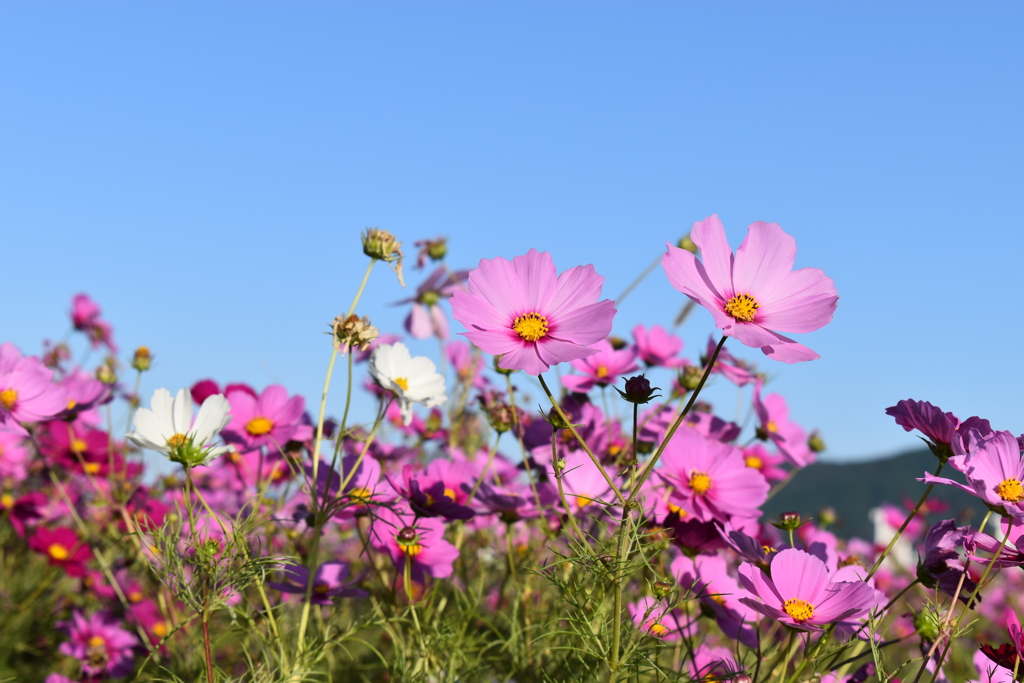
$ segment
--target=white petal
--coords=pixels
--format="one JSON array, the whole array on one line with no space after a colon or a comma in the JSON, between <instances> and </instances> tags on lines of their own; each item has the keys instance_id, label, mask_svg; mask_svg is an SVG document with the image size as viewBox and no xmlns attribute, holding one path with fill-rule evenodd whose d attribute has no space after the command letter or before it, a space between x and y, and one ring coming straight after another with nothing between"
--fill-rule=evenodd
<instances>
[{"instance_id":1,"label":"white petal","mask_svg":"<svg viewBox=\"0 0 1024 683\"><path fill-rule=\"evenodd\" d=\"M190 391L184 388L179 390L173 402L172 420L175 434L188 434L192 423L192 403Z\"/></svg>"},{"instance_id":2,"label":"white petal","mask_svg":"<svg viewBox=\"0 0 1024 683\"><path fill-rule=\"evenodd\" d=\"M208 397L203 403L199 411L192 431L195 445L203 445L209 443L226 426L231 419L227 416L231 406L223 395L217 394Z\"/></svg>"},{"instance_id":3,"label":"white petal","mask_svg":"<svg viewBox=\"0 0 1024 683\"><path fill-rule=\"evenodd\" d=\"M173 401L170 393L165 387L155 390L151 401L152 411L158 423L160 432L169 436L175 434L173 418Z\"/></svg>"}]
</instances>

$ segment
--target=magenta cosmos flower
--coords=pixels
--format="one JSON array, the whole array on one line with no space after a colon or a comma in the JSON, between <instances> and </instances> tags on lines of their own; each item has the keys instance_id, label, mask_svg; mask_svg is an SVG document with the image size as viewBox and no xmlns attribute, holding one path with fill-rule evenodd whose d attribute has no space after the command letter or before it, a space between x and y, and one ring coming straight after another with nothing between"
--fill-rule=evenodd
<instances>
[{"instance_id":1,"label":"magenta cosmos flower","mask_svg":"<svg viewBox=\"0 0 1024 683\"><path fill-rule=\"evenodd\" d=\"M822 626L864 615L875 603L874 589L865 582L832 582L825 564L819 558L797 549L786 549L776 554L771 563L771 578L752 564L743 564L739 569L740 584L757 598L741 598L741 602L753 609L797 629L809 631L820 631Z\"/></svg>"},{"instance_id":2,"label":"magenta cosmos flower","mask_svg":"<svg viewBox=\"0 0 1024 683\"><path fill-rule=\"evenodd\" d=\"M831 321L837 305L838 297L832 280L819 269L808 268L792 271L796 253L795 241L776 224L757 222L749 225L747 237L734 255L729 248L723 227L716 214L695 224L690 235L702 254L702 261L687 251L670 245L661 263L672 285L711 312L718 328L747 346L759 348L770 358L789 363L819 359L818 353L775 331L802 333L814 331Z\"/></svg>"},{"instance_id":3,"label":"magenta cosmos flower","mask_svg":"<svg viewBox=\"0 0 1024 683\"><path fill-rule=\"evenodd\" d=\"M969 452L964 456L954 456L949 459L950 464L966 476L967 485L946 478L938 477L926 472L922 480L929 484L943 484L955 486L979 498L991 507L1000 510L1018 524L1024 522L1024 464L1019 443L1011 433L1006 431L996 432L986 440L978 430L971 429L966 442Z\"/></svg>"},{"instance_id":4,"label":"magenta cosmos flower","mask_svg":"<svg viewBox=\"0 0 1024 683\"><path fill-rule=\"evenodd\" d=\"M619 377L635 372L640 367L635 363L636 355L635 350L629 349L615 350L607 340L601 340L593 345L596 354L586 358L574 360L571 364L574 369L582 374L576 375L567 375L562 378L563 385L569 390L580 393L587 393L595 386L604 387L617 382Z\"/></svg>"},{"instance_id":5,"label":"magenta cosmos flower","mask_svg":"<svg viewBox=\"0 0 1024 683\"><path fill-rule=\"evenodd\" d=\"M231 406L232 421L222 430L225 440L241 445L246 449L254 449L265 445L282 449L289 440L303 441L312 437L312 429L301 422L305 406L303 396L288 397L287 389L280 385L269 385L257 398L243 390L228 391L227 398Z\"/></svg>"},{"instance_id":6,"label":"magenta cosmos flower","mask_svg":"<svg viewBox=\"0 0 1024 683\"><path fill-rule=\"evenodd\" d=\"M61 624L68 633L70 640L62 643L59 649L61 653L79 659L83 673L91 677L98 677L107 674L113 677L122 677L128 675L133 670L134 649L139 643L138 637L119 627L119 622L111 616L103 613L96 613L87 618L76 610L70 621Z\"/></svg>"},{"instance_id":7,"label":"magenta cosmos flower","mask_svg":"<svg viewBox=\"0 0 1024 683\"><path fill-rule=\"evenodd\" d=\"M615 313L614 303L609 300L598 301L603 281L591 265L573 267L557 276L550 253L531 250L525 255L516 257L510 262L502 258L483 259L468 277L468 291L458 289L451 298L453 317L466 327L465 336L484 352L502 356L498 366L505 369L520 369L532 375L539 375L555 364L587 357L598 352L588 346L608 337Z\"/></svg>"}]
</instances>

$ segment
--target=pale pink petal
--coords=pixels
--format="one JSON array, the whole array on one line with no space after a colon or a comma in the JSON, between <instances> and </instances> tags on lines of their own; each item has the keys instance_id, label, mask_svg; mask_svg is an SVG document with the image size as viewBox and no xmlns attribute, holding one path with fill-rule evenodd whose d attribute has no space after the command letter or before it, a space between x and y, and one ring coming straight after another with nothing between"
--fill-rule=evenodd
<instances>
[{"instance_id":1,"label":"pale pink petal","mask_svg":"<svg viewBox=\"0 0 1024 683\"><path fill-rule=\"evenodd\" d=\"M749 293L760 301L768 298L778 285L788 277L792 269L796 253L795 240L774 223L755 222L748 227L748 234L736 253L733 269L733 283L737 292Z\"/></svg>"},{"instance_id":2,"label":"pale pink petal","mask_svg":"<svg viewBox=\"0 0 1024 683\"><path fill-rule=\"evenodd\" d=\"M450 336L447 317L442 307L438 305L434 305L429 308L430 318L435 332L438 338L442 340L447 340Z\"/></svg>"},{"instance_id":3,"label":"pale pink petal","mask_svg":"<svg viewBox=\"0 0 1024 683\"><path fill-rule=\"evenodd\" d=\"M573 310L567 317L552 319L549 335L557 339L569 341L579 344L592 344L604 339L610 334L614 317L616 313L614 302L609 299Z\"/></svg>"},{"instance_id":4,"label":"pale pink petal","mask_svg":"<svg viewBox=\"0 0 1024 683\"><path fill-rule=\"evenodd\" d=\"M667 244L668 249L662 260L662 266L672 286L692 299L710 310L721 309L725 299L712 282L704 266L694 255L687 251Z\"/></svg>"},{"instance_id":5,"label":"pale pink petal","mask_svg":"<svg viewBox=\"0 0 1024 683\"><path fill-rule=\"evenodd\" d=\"M523 343L517 348L504 354L499 362L500 367L506 369L518 369L532 375L538 375L546 371L549 366L538 356L536 344L529 344Z\"/></svg>"},{"instance_id":6,"label":"pale pink petal","mask_svg":"<svg viewBox=\"0 0 1024 683\"><path fill-rule=\"evenodd\" d=\"M592 264L570 268L558 276L555 293L547 304L547 314L555 317L572 311L580 307L596 303L599 298L604 278L596 273Z\"/></svg>"},{"instance_id":7,"label":"pale pink petal","mask_svg":"<svg viewBox=\"0 0 1024 683\"><path fill-rule=\"evenodd\" d=\"M523 340L510 330L471 330L462 334L481 350L486 353L494 355L509 353L519 348L524 344Z\"/></svg>"},{"instance_id":8,"label":"pale pink petal","mask_svg":"<svg viewBox=\"0 0 1024 683\"><path fill-rule=\"evenodd\" d=\"M455 292L450 301L452 308L453 317L464 325L467 330L476 329L510 329L515 316L512 312L501 312L485 299L460 290Z\"/></svg>"},{"instance_id":9,"label":"pale pink petal","mask_svg":"<svg viewBox=\"0 0 1024 683\"><path fill-rule=\"evenodd\" d=\"M828 278L818 269L803 269L792 273L785 283L776 289L776 294L782 293L786 296L779 298L766 298L759 300L760 306L755 323L785 332L803 333L817 330L832 320L838 301L832 280Z\"/></svg>"},{"instance_id":10,"label":"pale pink petal","mask_svg":"<svg viewBox=\"0 0 1024 683\"><path fill-rule=\"evenodd\" d=\"M257 410L259 415L273 419L276 419L288 399L288 390L282 385L275 384L267 386L259 397L257 404Z\"/></svg>"},{"instance_id":11,"label":"pale pink petal","mask_svg":"<svg viewBox=\"0 0 1024 683\"><path fill-rule=\"evenodd\" d=\"M700 256L712 286L725 298L731 298L735 293L732 276L733 268L733 254L728 244L723 226L716 213L703 221L695 222L691 232L691 238L700 250Z\"/></svg>"},{"instance_id":12,"label":"pale pink petal","mask_svg":"<svg viewBox=\"0 0 1024 683\"><path fill-rule=\"evenodd\" d=\"M537 312L541 313L548 309L548 303L555 291L557 278L556 271L550 252L539 252L535 249L531 249L526 255L517 256L513 259L512 264L522 284L522 301L526 308L521 312Z\"/></svg>"},{"instance_id":13,"label":"pale pink petal","mask_svg":"<svg viewBox=\"0 0 1024 683\"><path fill-rule=\"evenodd\" d=\"M725 334L734 338L746 345L754 348L758 348L778 342L778 336L757 324L740 321L728 318L731 324L726 327L720 327Z\"/></svg>"},{"instance_id":14,"label":"pale pink petal","mask_svg":"<svg viewBox=\"0 0 1024 683\"><path fill-rule=\"evenodd\" d=\"M410 335L416 339L427 339L431 337L433 333L433 328L427 310L422 304L414 303L405 321L405 328Z\"/></svg>"},{"instance_id":15,"label":"pale pink petal","mask_svg":"<svg viewBox=\"0 0 1024 683\"><path fill-rule=\"evenodd\" d=\"M771 566L772 581L783 600L798 598L812 603L825 597L824 590L828 582L828 574L825 564L819 559L805 552L790 548L780 552L772 559Z\"/></svg>"},{"instance_id":16,"label":"pale pink petal","mask_svg":"<svg viewBox=\"0 0 1024 683\"><path fill-rule=\"evenodd\" d=\"M761 347L762 352L772 359L787 363L793 363L814 360L821 356L807 347L796 342L782 335L774 334L778 341L768 344Z\"/></svg>"},{"instance_id":17,"label":"pale pink petal","mask_svg":"<svg viewBox=\"0 0 1024 683\"><path fill-rule=\"evenodd\" d=\"M597 350L570 342L546 337L537 344L537 351L541 359L549 365L553 365L564 362L587 357L596 354Z\"/></svg>"},{"instance_id":18,"label":"pale pink petal","mask_svg":"<svg viewBox=\"0 0 1024 683\"><path fill-rule=\"evenodd\" d=\"M471 294L489 303L499 312L504 314L519 315L529 312L529 305L523 296L524 286L511 263L502 258L496 258L492 260L482 259L477 269L471 272L468 279L468 286Z\"/></svg>"}]
</instances>

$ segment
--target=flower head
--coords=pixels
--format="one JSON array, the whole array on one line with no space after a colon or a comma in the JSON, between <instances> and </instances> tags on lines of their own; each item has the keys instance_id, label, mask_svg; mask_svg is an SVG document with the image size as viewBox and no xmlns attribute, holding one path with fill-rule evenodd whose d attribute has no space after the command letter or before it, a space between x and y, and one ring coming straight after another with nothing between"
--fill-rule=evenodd
<instances>
[{"instance_id":1,"label":"flower head","mask_svg":"<svg viewBox=\"0 0 1024 683\"><path fill-rule=\"evenodd\" d=\"M80 659L82 672L91 677L98 677L105 674L115 677L123 677L130 673L133 667L134 649L139 643L138 638L129 632L119 627L119 622L111 616L103 613L95 613L87 618L81 612L75 611L71 620L62 624L70 639L60 645L60 653Z\"/></svg>"},{"instance_id":2,"label":"flower head","mask_svg":"<svg viewBox=\"0 0 1024 683\"><path fill-rule=\"evenodd\" d=\"M557 275L550 253L531 250L525 255L516 257L510 262L502 258L484 259L468 276L467 291L456 291L451 300L453 317L466 327L465 336L487 354L502 354L499 367L507 370L520 369L532 375L540 375L552 365L594 355L598 351L588 346L606 338L610 332L615 311L613 302L609 300L598 301L603 280L590 265L575 267Z\"/></svg>"},{"instance_id":3,"label":"flower head","mask_svg":"<svg viewBox=\"0 0 1024 683\"><path fill-rule=\"evenodd\" d=\"M138 446L166 454L171 460L192 467L206 464L216 457L230 450L230 446L212 446L214 438L230 421L228 401L220 394L208 397L203 403L193 424L192 415L192 397L188 389L181 389L173 400L168 389L162 388L155 391L151 400L151 409L139 408L134 417L134 429L126 437Z\"/></svg>"},{"instance_id":4,"label":"flower head","mask_svg":"<svg viewBox=\"0 0 1024 683\"><path fill-rule=\"evenodd\" d=\"M635 363L636 353L631 349L615 350L609 341L601 340L591 347L598 352L586 358L573 360L571 364L574 369L582 374L576 375L567 375L562 378L562 383L567 389L580 393L587 393L595 386L605 387L616 382L620 376L627 375L638 370L639 366Z\"/></svg>"},{"instance_id":5,"label":"flower head","mask_svg":"<svg viewBox=\"0 0 1024 683\"><path fill-rule=\"evenodd\" d=\"M50 565L61 567L69 576L80 577L85 575L85 563L93 557L91 549L87 543L81 539L75 531L67 527L58 527L51 530L39 526L33 533L29 540L30 548L45 555Z\"/></svg>"},{"instance_id":6,"label":"flower head","mask_svg":"<svg viewBox=\"0 0 1024 683\"><path fill-rule=\"evenodd\" d=\"M1024 461L1021 457L1020 443L1010 432L1002 431L996 432L987 439L977 430L971 429L966 440L969 450L968 455L951 457L949 461L954 468L964 473L967 480L966 486L950 479L935 476L926 472L923 479L926 483L952 485L979 498L991 507L1012 518L1017 523L1024 522Z\"/></svg>"},{"instance_id":7,"label":"flower head","mask_svg":"<svg viewBox=\"0 0 1024 683\"><path fill-rule=\"evenodd\" d=\"M370 372L382 387L393 392L397 399L404 424L408 426L412 420L412 403L419 403L427 407L436 407L444 404L447 399L444 377L436 372L436 366L430 359L422 356L412 357L407 347L401 341L394 344L381 344L374 351L370 359Z\"/></svg>"},{"instance_id":8,"label":"flower head","mask_svg":"<svg viewBox=\"0 0 1024 683\"><path fill-rule=\"evenodd\" d=\"M319 566L313 576L313 585L311 599L312 604L331 605L333 597L364 597L367 593L353 585L359 580L347 581L350 569L347 563L333 559ZM268 586L284 593L305 595L310 578L308 569L297 562L293 562L282 567L282 582L267 582Z\"/></svg>"},{"instance_id":9,"label":"flower head","mask_svg":"<svg viewBox=\"0 0 1024 683\"><path fill-rule=\"evenodd\" d=\"M691 235L704 260L699 260L690 252L670 245L661 263L673 287L711 311L717 328L748 346L759 348L769 357L788 363L811 360L820 357L814 351L775 331L803 333L817 330L832 320L838 299L833 281L818 269L806 268L792 271L796 253L795 241L776 224L760 222L750 224L746 238L734 255L728 245L723 227L716 214L694 225Z\"/></svg>"},{"instance_id":10,"label":"flower head","mask_svg":"<svg viewBox=\"0 0 1024 683\"><path fill-rule=\"evenodd\" d=\"M289 441L304 441L312 437L312 429L301 421L306 403L301 396L288 397L288 390L280 385L269 385L257 398L243 390L233 390L228 392L226 397L231 407L231 422L222 430L225 440L238 444L246 450L254 449L264 446L271 446L275 449L283 447Z\"/></svg>"}]
</instances>

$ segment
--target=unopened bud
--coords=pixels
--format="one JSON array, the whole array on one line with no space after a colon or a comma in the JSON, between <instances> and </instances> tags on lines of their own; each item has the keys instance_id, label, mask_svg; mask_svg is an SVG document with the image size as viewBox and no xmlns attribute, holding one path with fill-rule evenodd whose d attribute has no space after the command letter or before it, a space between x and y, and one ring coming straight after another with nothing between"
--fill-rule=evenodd
<instances>
[{"instance_id":1,"label":"unopened bud","mask_svg":"<svg viewBox=\"0 0 1024 683\"><path fill-rule=\"evenodd\" d=\"M489 424L496 432L500 434L510 430L514 424L515 416L512 409L501 397L497 392L485 392L478 397L478 401L486 416Z\"/></svg>"},{"instance_id":2,"label":"unopened bud","mask_svg":"<svg viewBox=\"0 0 1024 683\"><path fill-rule=\"evenodd\" d=\"M771 523L776 527L783 530L790 531L797 529L802 523L799 513L790 511L781 513L779 517L779 521Z\"/></svg>"},{"instance_id":3,"label":"unopened bud","mask_svg":"<svg viewBox=\"0 0 1024 683\"><path fill-rule=\"evenodd\" d=\"M553 468L557 476L564 471L567 465L567 461L563 458L557 458L553 463Z\"/></svg>"},{"instance_id":4,"label":"unopened bud","mask_svg":"<svg viewBox=\"0 0 1024 683\"><path fill-rule=\"evenodd\" d=\"M745 673L739 673L734 675L732 679L732 683L752 683L752 678L749 674Z\"/></svg>"},{"instance_id":5,"label":"unopened bud","mask_svg":"<svg viewBox=\"0 0 1024 683\"><path fill-rule=\"evenodd\" d=\"M682 387L690 391L695 390L699 385L703 374L703 370L696 366L686 365L679 374L679 382Z\"/></svg>"},{"instance_id":6,"label":"unopened bud","mask_svg":"<svg viewBox=\"0 0 1024 683\"><path fill-rule=\"evenodd\" d=\"M568 411L563 409L561 413L565 416L564 420L557 409L553 408L546 414L546 419L554 430L569 429L573 415Z\"/></svg>"},{"instance_id":7,"label":"unopened bud","mask_svg":"<svg viewBox=\"0 0 1024 683\"><path fill-rule=\"evenodd\" d=\"M412 527L406 526L399 531L396 537L399 543L406 544L413 543L417 537L417 531Z\"/></svg>"},{"instance_id":8,"label":"unopened bud","mask_svg":"<svg viewBox=\"0 0 1024 683\"><path fill-rule=\"evenodd\" d=\"M619 390L616 386L616 390L624 400L628 401L635 404L646 404L656 397L655 393L659 388L652 388L649 382L643 374L626 379L625 384L625 391Z\"/></svg>"},{"instance_id":9,"label":"unopened bud","mask_svg":"<svg viewBox=\"0 0 1024 683\"><path fill-rule=\"evenodd\" d=\"M926 608L914 616L914 625L916 632L929 641L934 641L938 638L940 630L940 618L930 609Z\"/></svg>"},{"instance_id":10,"label":"unopened bud","mask_svg":"<svg viewBox=\"0 0 1024 683\"><path fill-rule=\"evenodd\" d=\"M403 255L401 251L401 242L389 232L375 227L367 230L362 239L364 254L372 258L378 259L392 264L392 268L396 271L400 283L404 288L404 281L401 268Z\"/></svg>"},{"instance_id":11,"label":"unopened bud","mask_svg":"<svg viewBox=\"0 0 1024 683\"><path fill-rule=\"evenodd\" d=\"M655 446L655 442L643 441L641 440L637 442L637 450L638 454L642 455L646 455L651 454L654 450Z\"/></svg>"},{"instance_id":12,"label":"unopened bud","mask_svg":"<svg viewBox=\"0 0 1024 683\"><path fill-rule=\"evenodd\" d=\"M150 350L145 346L141 346L135 351L132 362L132 367L141 372L147 371L150 367L152 360L152 356Z\"/></svg>"},{"instance_id":13,"label":"unopened bud","mask_svg":"<svg viewBox=\"0 0 1024 683\"><path fill-rule=\"evenodd\" d=\"M333 322L333 331L336 342L343 348L355 348L361 351L366 351L372 341L379 336L378 330L370 324L369 318L365 316L360 318L354 314L347 317L341 316L336 317Z\"/></svg>"},{"instance_id":14,"label":"unopened bud","mask_svg":"<svg viewBox=\"0 0 1024 683\"><path fill-rule=\"evenodd\" d=\"M695 254L698 252L698 247L691 238L689 233L680 239L677 244L678 247L685 250Z\"/></svg>"},{"instance_id":15,"label":"unopened bud","mask_svg":"<svg viewBox=\"0 0 1024 683\"><path fill-rule=\"evenodd\" d=\"M672 583L661 581L657 581L652 585L653 592L656 598L660 599L664 599L671 595L675 587Z\"/></svg>"},{"instance_id":16,"label":"unopened bud","mask_svg":"<svg viewBox=\"0 0 1024 683\"><path fill-rule=\"evenodd\" d=\"M620 350L624 349L628 345L627 341L620 337L614 336L610 336L606 339L610 344L614 350Z\"/></svg>"},{"instance_id":17,"label":"unopened bud","mask_svg":"<svg viewBox=\"0 0 1024 683\"><path fill-rule=\"evenodd\" d=\"M440 299L440 295L437 291L431 290L427 290L418 296L418 302L429 307L437 304Z\"/></svg>"},{"instance_id":18,"label":"unopened bud","mask_svg":"<svg viewBox=\"0 0 1024 683\"><path fill-rule=\"evenodd\" d=\"M427 253L432 260L437 261L444 259L447 253L447 238L442 237L435 240L428 240L426 246Z\"/></svg>"},{"instance_id":19,"label":"unopened bud","mask_svg":"<svg viewBox=\"0 0 1024 683\"><path fill-rule=\"evenodd\" d=\"M836 510L832 507L825 507L820 510L818 517L819 524L822 528L836 523L837 519L837 515Z\"/></svg>"},{"instance_id":20,"label":"unopened bud","mask_svg":"<svg viewBox=\"0 0 1024 683\"><path fill-rule=\"evenodd\" d=\"M822 438L817 430L814 430L809 437L808 442L808 446L814 453L820 453L826 449L826 445Z\"/></svg>"},{"instance_id":21,"label":"unopened bud","mask_svg":"<svg viewBox=\"0 0 1024 683\"><path fill-rule=\"evenodd\" d=\"M115 369L108 363L104 363L96 368L96 379L106 385L111 386L117 383L118 378Z\"/></svg>"},{"instance_id":22,"label":"unopened bud","mask_svg":"<svg viewBox=\"0 0 1024 683\"><path fill-rule=\"evenodd\" d=\"M503 368L499 364L503 354L493 356L493 367L494 371L500 374L504 375L508 375L512 374L516 370Z\"/></svg>"}]
</instances>

